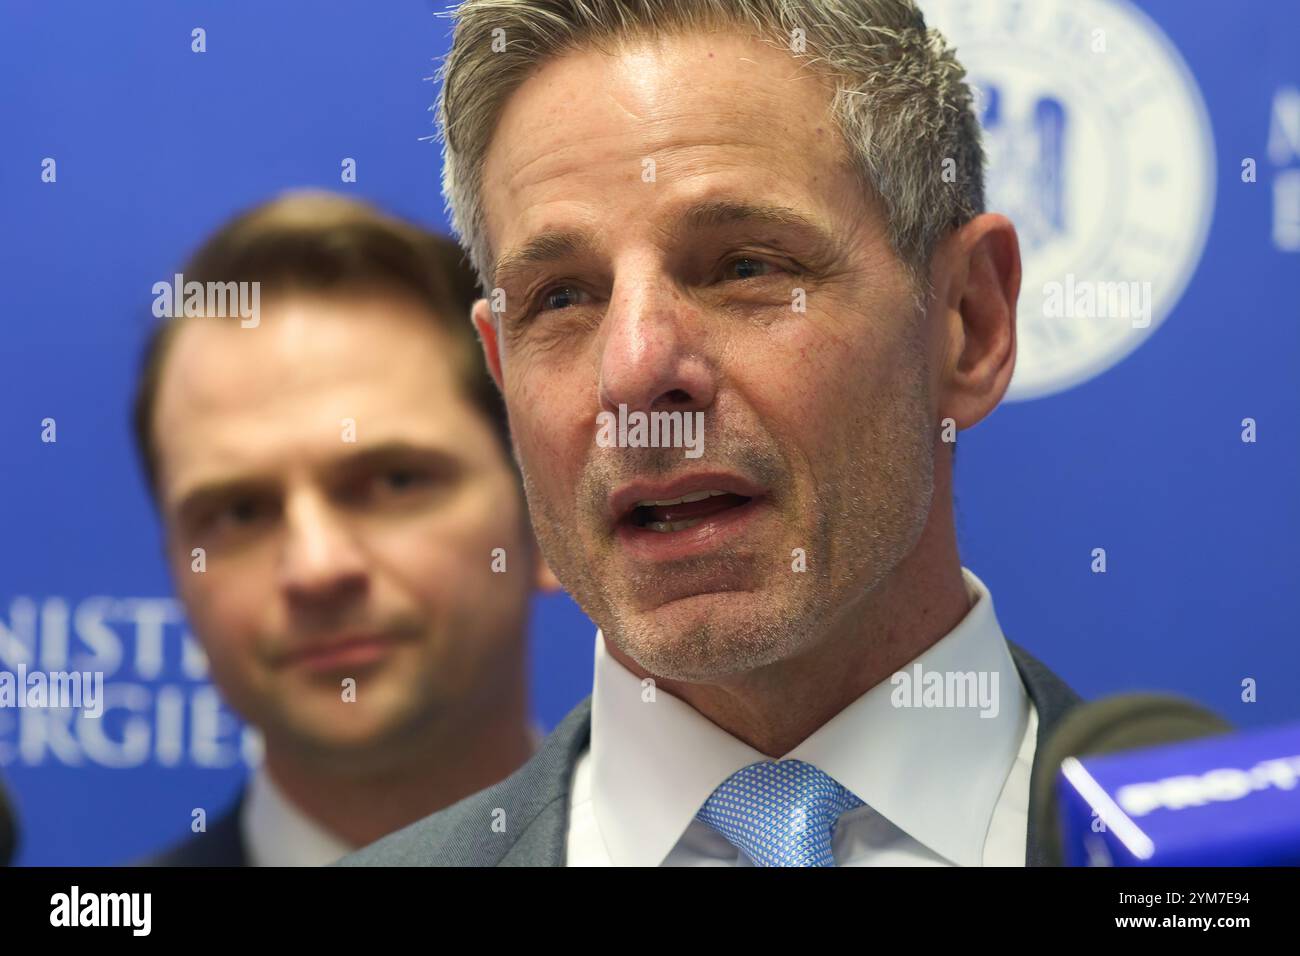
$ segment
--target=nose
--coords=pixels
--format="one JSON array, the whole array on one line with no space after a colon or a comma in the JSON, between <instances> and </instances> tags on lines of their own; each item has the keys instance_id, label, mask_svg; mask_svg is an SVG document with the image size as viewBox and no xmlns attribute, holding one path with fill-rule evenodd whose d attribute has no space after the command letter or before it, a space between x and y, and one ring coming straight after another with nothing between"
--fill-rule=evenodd
<instances>
[{"instance_id":1,"label":"nose","mask_svg":"<svg viewBox=\"0 0 1300 956\"><path fill-rule=\"evenodd\" d=\"M281 586L291 603L304 606L330 604L364 593L368 584L367 566L362 548L344 519L322 494L305 490L290 494L284 505L286 534L280 569Z\"/></svg>"},{"instance_id":2,"label":"nose","mask_svg":"<svg viewBox=\"0 0 1300 956\"><path fill-rule=\"evenodd\" d=\"M707 333L702 312L666 279L649 275L625 281L613 293L604 324L607 331L601 356L599 394L601 409L617 414L620 405L626 405L629 411L701 411L713 403L716 392L716 374L705 352Z\"/></svg>"}]
</instances>

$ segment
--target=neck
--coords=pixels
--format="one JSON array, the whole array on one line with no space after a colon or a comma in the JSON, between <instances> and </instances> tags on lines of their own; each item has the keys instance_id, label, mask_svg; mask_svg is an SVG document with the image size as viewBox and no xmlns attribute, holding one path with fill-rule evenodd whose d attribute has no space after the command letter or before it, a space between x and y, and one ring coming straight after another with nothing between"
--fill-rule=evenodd
<instances>
[{"instance_id":1,"label":"neck","mask_svg":"<svg viewBox=\"0 0 1300 956\"><path fill-rule=\"evenodd\" d=\"M521 683L509 706L501 706L499 697L491 709L455 725L425 732L409 747L360 773L346 755L330 759L306 758L289 748L277 747L267 740L264 765L268 775L290 803L320 826L352 846L361 847L502 780L532 756L533 744L527 720L527 696Z\"/></svg>"},{"instance_id":2,"label":"neck","mask_svg":"<svg viewBox=\"0 0 1300 956\"><path fill-rule=\"evenodd\" d=\"M684 701L721 728L769 757L778 758L789 752L863 694L892 675L950 632L968 613L971 603L961 570L953 518L950 471L939 466L931 509L918 543L883 583L860 601L847 605L809 648L797 656L713 683L695 683L666 680L650 674L609 643L607 652L640 678L654 677L657 686Z\"/></svg>"}]
</instances>

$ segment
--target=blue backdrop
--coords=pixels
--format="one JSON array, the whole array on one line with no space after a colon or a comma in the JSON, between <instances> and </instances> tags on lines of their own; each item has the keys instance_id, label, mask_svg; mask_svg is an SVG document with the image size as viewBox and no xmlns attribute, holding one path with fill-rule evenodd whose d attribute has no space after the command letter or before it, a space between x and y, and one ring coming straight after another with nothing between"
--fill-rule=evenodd
<instances>
[{"instance_id":1,"label":"blue backdrop","mask_svg":"<svg viewBox=\"0 0 1300 956\"><path fill-rule=\"evenodd\" d=\"M1045 660L1087 697L1144 686L1190 694L1244 727L1300 718L1300 650L1295 611L1300 523L1300 6L1293 1L936 0L922 4L951 36L978 84L990 155L990 200L1021 224L1027 264L1014 399L961 439L957 516L964 561L991 587L1005 633ZM450 38L441 2L52 2L5 0L0 12L0 268L4 293L0 371L0 668L72 666L105 671L109 710L99 722L56 710L0 710L0 773L14 790L26 837L20 864L120 863L185 834L170 815L178 792L213 808L235 793L247 765L240 727L208 686L163 566L158 526L131 455L126 405L156 283L228 215L292 186L346 191L443 230L430 77ZM533 626L535 713L548 729L588 690L594 628L565 597L538 601ZM1147 324L1051 314L1052 290L1108 281L1132 282ZM356 160L356 183L341 182L341 162ZM41 441L45 418L57 421L57 442ZM194 52L194 29L205 30L206 51Z\"/></svg>"}]
</instances>

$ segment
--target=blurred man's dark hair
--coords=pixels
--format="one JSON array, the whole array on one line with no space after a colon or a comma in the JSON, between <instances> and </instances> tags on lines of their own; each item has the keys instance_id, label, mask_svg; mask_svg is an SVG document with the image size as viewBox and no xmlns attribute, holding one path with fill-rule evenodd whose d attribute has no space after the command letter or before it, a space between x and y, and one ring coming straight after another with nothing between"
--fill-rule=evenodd
<instances>
[{"instance_id":1,"label":"blurred man's dark hair","mask_svg":"<svg viewBox=\"0 0 1300 956\"><path fill-rule=\"evenodd\" d=\"M363 202L323 191L296 191L260 205L236 217L212 235L180 269L186 283L259 282L263 303L299 294L369 292L405 295L424 305L430 321L438 323L456 350L453 362L465 393L484 415L509 452L508 423L500 394L486 369L468 316L479 291L462 249L453 240L383 212ZM153 412L159 381L171 344L185 319L166 319L154 329L147 343L134 397L132 420L134 437L151 493L157 493L157 464L153 430Z\"/></svg>"}]
</instances>

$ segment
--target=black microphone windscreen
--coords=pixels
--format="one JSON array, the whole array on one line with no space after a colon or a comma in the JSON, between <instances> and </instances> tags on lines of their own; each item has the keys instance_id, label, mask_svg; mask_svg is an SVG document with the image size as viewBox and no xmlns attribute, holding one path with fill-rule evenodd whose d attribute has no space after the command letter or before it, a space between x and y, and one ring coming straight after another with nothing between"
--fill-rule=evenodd
<instances>
[{"instance_id":1,"label":"black microphone windscreen","mask_svg":"<svg viewBox=\"0 0 1300 956\"><path fill-rule=\"evenodd\" d=\"M1169 694L1139 693L1112 696L1083 704L1067 714L1036 759L1031 789L1030 813L1050 865L1061 865L1063 859L1058 816L1057 774L1065 758L1105 754L1156 746L1232 732L1234 728L1221 717L1188 699Z\"/></svg>"}]
</instances>

